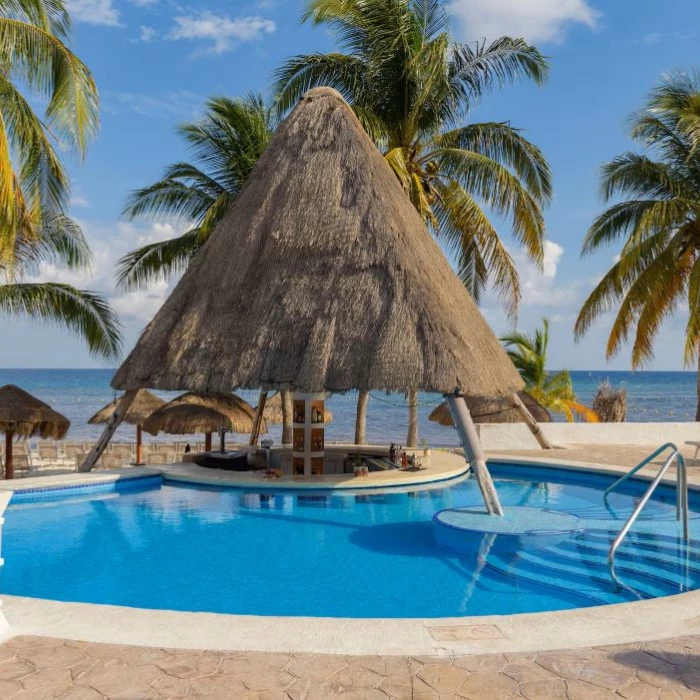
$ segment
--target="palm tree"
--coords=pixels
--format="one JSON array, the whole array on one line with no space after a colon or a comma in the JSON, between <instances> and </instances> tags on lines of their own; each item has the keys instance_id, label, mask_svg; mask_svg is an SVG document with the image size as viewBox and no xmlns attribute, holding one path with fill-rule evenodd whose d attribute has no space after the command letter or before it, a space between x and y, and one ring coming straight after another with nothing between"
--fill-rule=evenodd
<instances>
[{"instance_id":1,"label":"palm tree","mask_svg":"<svg viewBox=\"0 0 700 700\"><path fill-rule=\"evenodd\" d=\"M178 129L193 154L194 163L180 162L168 166L162 179L130 194L124 214L131 219L167 219L189 225L188 231L175 238L147 245L127 254L118 262L118 286L126 290L143 288L154 281L164 279L183 271L214 229L244 185L253 167L268 144L277 125L276 116L260 95L251 94L241 99L218 97L208 101L202 120L183 124Z\"/></svg>"},{"instance_id":2,"label":"palm tree","mask_svg":"<svg viewBox=\"0 0 700 700\"><path fill-rule=\"evenodd\" d=\"M70 191L69 180L54 147L55 142L72 148L82 156L90 139L98 127L98 92L89 70L63 43L70 31L70 20L62 0L0 0L0 263L6 268L12 264L18 236L30 241L39 238L45 218L66 212ZM20 86L33 98L46 101L45 113L41 118L22 92Z\"/></svg>"},{"instance_id":3,"label":"palm tree","mask_svg":"<svg viewBox=\"0 0 700 700\"><path fill-rule=\"evenodd\" d=\"M98 92L89 70L64 44L70 30L70 19L61 0L0 0L0 315L20 315L65 327L85 339L92 353L111 359L117 357L120 346L120 325L104 298L95 293L78 290L69 285L54 283L31 284L22 281L27 274L36 271L43 260L63 264L72 269L85 269L91 260L88 246L78 226L66 215L70 191L69 180L56 151L55 144L71 147L82 157L89 140L98 127ZM40 118L19 86L32 97L46 102L45 114Z\"/></svg>"},{"instance_id":4,"label":"palm tree","mask_svg":"<svg viewBox=\"0 0 700 700\"><path fill-rule=\"evenodd\" d=\"M542 329L537 329L532 337L516 331L501 338L512 361L525 383L525 390L544 407L552 412L563 414L568 422L572 422L576 415L589 422L597 422L598 418L596 413L584 405L577 402L570 375L567 370L551 373L546 370L548 344L549 340L549 321L544 317Z\"/></svg>"},{"instance_id":5,"label":"palm tree","mask_svg":"<svg viewBox=\"0 0 700 700\"><path fill-rule=\"evenodd\" d=\"M312 0L302 20L329 27L346 53L314 54L293 57L276 72L276 89L279 94L278 110L285 112L310 88L324 85L336 88L352 106L369 135L373 138L429 228L455 256L459 274L477 301L488 284L492 282L513 317L521 297L519 278L512 259L485 210L510 219L514 237L535 263L542 264L545 233L541 209L551 198L550 170L542 153L507 122L465 123L467 115L489 89L524 78L543 84L549 66L538 50L521 39L503 37L490 44L481 41L472 46L450 42L448 22L441 0Z\"/></svg>"},{"instance_id":6,"label":"palm tree","mask_svg":"<svg viewBox=\"0 0 700 700\"><path fill-rule=\"evenodd\" d=\"M700 142L700 73L677 72L665 76L651 93L644 108L631 117L630 136L645 147L648 154L627 151L602 167L601 192L606 200L623 198L602 213L592 224L583 242L583 254L589 254L610 243L623 242L620 257L585 301L575 325L576 338L581 338L599 316L619 306L607 343L606 357L613 357L633 332L632 367L639 368L653 357L653 344L662 323L685 300L689 307L689 319L686 327L685 360L689 365L699 357L700 350L700 152L697 147ZM696 420L700 420L700 380Z\"/></svg>"}]
</instances>

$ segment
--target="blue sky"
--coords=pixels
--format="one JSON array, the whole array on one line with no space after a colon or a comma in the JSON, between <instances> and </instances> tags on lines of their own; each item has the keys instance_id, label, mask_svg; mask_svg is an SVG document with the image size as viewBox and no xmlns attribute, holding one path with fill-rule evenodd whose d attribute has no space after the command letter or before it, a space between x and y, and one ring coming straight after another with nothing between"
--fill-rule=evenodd
<instances>
[{"instance_id":1,"label":"blue sky","mask_svg":"<svg viewBox=\"0 0 700 700\"><path fill-rule=\"evenodd\" d=\"M603 352L612 317L603 318L580 344L573 341L572 325L582 301L613 260L615 248L581 260L579 253L583 234L602 206L597 194L598 168L606 160L633 146L625 135L624 118L638 106L665 70L699 66L700 4L692 0L668 0L662 4L633 0L455 0L449 5L455 39L466 41L505 34L524 36L550 57L552 69L548 86L517 85L488 96L472 115L473 120L509 120L543 150L554 170L555 200L546 212L549 242L544 274L533 269L510 238L506 223L498 227L519 265L525 291L518 327L530 331L544 314L552 320L550 366L577 369L630 369L627 350L608 363ZM206 98L213 95L242 95L248 91L269 89L271 72L289 55L333 48L333 38L323 30L298 24L306 0L217 1L182 4L165 0L67 0L75 21L74 49L93 70L102 98L102 128L84 163L70 163L73 180L73 215L80 221L96 255L92 274L68 274L45 265L40 279L65 281L106 293L124 320L126 352L171 289L164 283L142 292L119 296L113 289L114 261L125 252L143 243L179 233L167 222L126 222L119 218L128 191L155 181L166 164L188 157L173 129L179 122L197 117ZM0 343L0 367L99 367L79 342L64 332L28 323L2 320L3 336L13 341ZM682 369L683 310L663 328L650 369ZM490 295L482 309L497 333L509 330L509 324Z\"/></svg>"}]
</instances>

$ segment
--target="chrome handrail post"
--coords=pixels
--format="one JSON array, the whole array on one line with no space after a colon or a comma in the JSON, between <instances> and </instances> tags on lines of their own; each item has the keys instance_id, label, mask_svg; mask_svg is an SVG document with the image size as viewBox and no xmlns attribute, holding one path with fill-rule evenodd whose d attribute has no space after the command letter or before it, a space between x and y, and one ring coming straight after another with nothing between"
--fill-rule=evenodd
<instances>
[{"instance_id":1,"label":"chrome handrail post","mask_svg":"<svg viewBox=\"0 0 700 700\"><path fill-rule=\"evenodd\" d=\"M621 584L615 572L614 560L616 551L636 520L665 474L671 463L677 455L677 451L674 451L667 459L632 513L614 540L609 550L608 557L609 570L613 580L619 587Z\"/></svg>"}]
</instances>

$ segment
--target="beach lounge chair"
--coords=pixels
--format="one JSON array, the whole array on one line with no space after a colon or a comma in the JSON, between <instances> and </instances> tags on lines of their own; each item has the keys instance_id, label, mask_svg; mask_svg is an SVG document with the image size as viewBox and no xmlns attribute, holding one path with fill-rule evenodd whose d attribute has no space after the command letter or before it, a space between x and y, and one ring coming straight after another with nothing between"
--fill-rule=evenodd
<instances>
[{"instance_id":1,"label":"beach lounge chair","mask_svg":"<svg viewBox=\"0 0 700 700\"><path fill-rule=\"evenodd\" d=\"M694 466L698 465L698 455L700 452L700 441L685 441L684 445L695 447L695 451L692 460L692 465Z\"/></svg>"},{"instance_id":2,"label":"beach lounge chair","mask_svg":"<svg viewBox=\"0 0 700 700\"><path fill-rule=\"evenodd\" d=\"M31 475L33 468L29 454L18 454L13 452L13 462L15 475L27 476Z\"/></svg>"},{"instance_id":3,"label":"beach lounge chair","mask_svg":"<svg viewBox=\"0 0 700 700\"><path fill-rule=\"evenodd\" d=\"M54 443L39 443L38 449L39 459L43 462L54 465L59 462L59 454L57 445Z\"/></svg>"}]
</instances>

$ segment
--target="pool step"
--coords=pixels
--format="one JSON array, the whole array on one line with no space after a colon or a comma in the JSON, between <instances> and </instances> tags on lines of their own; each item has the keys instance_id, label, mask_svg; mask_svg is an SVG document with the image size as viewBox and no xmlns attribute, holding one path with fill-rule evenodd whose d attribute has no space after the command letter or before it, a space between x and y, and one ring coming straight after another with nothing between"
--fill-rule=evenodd
<instances>
[{"instance_id":1,"label":"pool step","mask_svg":"<svg viewBox=\"0 0 700 700\"><path fill-rule=\"evenodd\" d=\"M654 551L659 551L664 548L684 548L700 557L700 541L694 540L684 541L680 535L674 536L663 534L655 534L631 530L620 547L628 547L632 546L641 550ZM585 538L587 542L597 542L606 543L609 548L619 531L595 529L590 529L585 531Z\"/></svg>"},{"instance_id":2,"label":"pool step","mask_svg":"<svg viewBox=\"0 0 700 700\"><path fill-rule=\"evenodd\" d=\"M559 567L547 563L545 559L534 564L522 558L522 552L518 555L507 555L490 553L487 559L489 567L500 574L522 582L540 587L544 586L558 590L561 594L574 595L589 599L592 605L599 605L614 602L621 602L620 597L624 600L636 600L650 596L644 595L634 595L623 592L621 596L615 593L612 582L604 577L594 576L585 571L576 572L566 571Z\"/></svg>"},{"instance_id":3,"label":"pool step","mask_svg":"<svg viewBox=\"0 0 700 700\"><path fill-rule=\"evenodd\" d=\"M674 594L687 590L686 578L681 571L673 572L658 566L651 566L637 562L631 563L616 560L616 571L622 581L645 597L656 597ZM610 577L607 556L596 553L592 555L582 551L571 552L551 550L547 552L523 552L523 559L536 565L543 561L548 561L555 569L592 577L606 585L612 585Z\"/></svg>"},{"instance_id":4,"label":"pool step","mask_svg":"<svg viewBox=\"0 0 700 700\"><path fill-rule=\"evenodd\" d=\"M660 547L647 547L643 549L638 546L623 541L616 554L616 560L647 564L657 570L661 568L667 571L668 567L687 569L700 578L700 554L690 551L686 551L682 548ZM590 541L586 538L561 545L559 551L573 551L600 557L606 562L609 549L611 542Z\"/></svg>"}]
</instances>

